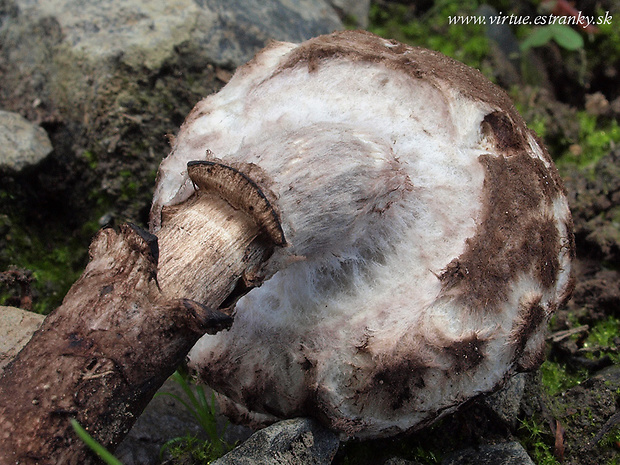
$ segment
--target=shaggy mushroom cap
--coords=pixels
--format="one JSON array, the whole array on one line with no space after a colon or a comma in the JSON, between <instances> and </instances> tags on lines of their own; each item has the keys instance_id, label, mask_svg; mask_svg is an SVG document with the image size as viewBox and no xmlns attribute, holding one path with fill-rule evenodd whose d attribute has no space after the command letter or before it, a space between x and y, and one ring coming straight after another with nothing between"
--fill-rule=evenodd
<instances>
[{"instance_id":1,"label":"shaggy mushroom cap","mask_svg":"<svg viewBox=\"0 0 620 465\"><path fill-rule=\"evenodd\" d=\"M235 73L231 81L217 94L200 101L186 119L168 157L162 162L152 212L152 228L157 231L163 207L183 201L195 191L187 172L187 162L209 159L248 173L270 195L279 214L287 246L276 249L265 270L268 280L238 301L231 330L202 338L189 356L204 381L221 393L226 412L238 421L257 424L300 415L314 415L345 437L383 437L423 427L476 395L494 390L516 371L535 368L542 362L546 323L571 292L572 222L561 181L548 153L518 115L506 94L475 70L433 51L411 47L367 33L347 31L319 37L301 44L273 43Z\"/></svg>"}]
</instances>

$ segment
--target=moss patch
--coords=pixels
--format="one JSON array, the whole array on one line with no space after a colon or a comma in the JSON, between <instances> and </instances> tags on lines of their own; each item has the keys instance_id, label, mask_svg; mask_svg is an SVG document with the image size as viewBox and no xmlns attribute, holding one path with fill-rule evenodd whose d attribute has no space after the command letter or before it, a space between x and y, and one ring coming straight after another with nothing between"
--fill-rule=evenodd
<instances>
[{"instance_id":1,"label":"moss patch","mask_svg":"<svg viewBox=\"0 0 620 465\"><path fill-rule=\"evenodd\" d=\"M392 3L371 5L369 30L377 35L398 40L413 45L433 49L481 70L486 73L488 77L492 76L491 70L485 69L486 65L484 61L489 51L489 46L483 25L478 24L451 24L450 18L457 15L474 15L479 2L464 3L439 1L431 8L421 15L416 14L415 8L402 4Z\"/></svg>"},{"instance_id":2,"label":"moss patch","mask_svg":"<svg viewBox=\"0 0 620 465\"><path fill-rule=\"evenodd\" d=\"M579 384L587 378L587 372L583 370L577 372L568 370L565 364L563 364L547 360L542 365L540 368L542 376L542 380L543 386L548 395L554 396Z\"/></svg>"},{"instance_id":3,"label":"moss patch","mask_svg":"<svg viewBox=\"0 0 620 465\"><path fill-rule=\"evenodd\" d=\"M33 302L32 310L38 313L47 314L60 305L66 293L80 275L88 259L87 248L91 238L99 227L96 221L87 222L76 232L68 235L61 224L48 223L44 224L31 223L18 216L0 215L0 242L2 249L0 256L0 270L6 270L12 267L31 271L32 280L31 289ZM19 305L20 289L6 285L0 286L0 305Z\"/></svg>"}]
</instances>

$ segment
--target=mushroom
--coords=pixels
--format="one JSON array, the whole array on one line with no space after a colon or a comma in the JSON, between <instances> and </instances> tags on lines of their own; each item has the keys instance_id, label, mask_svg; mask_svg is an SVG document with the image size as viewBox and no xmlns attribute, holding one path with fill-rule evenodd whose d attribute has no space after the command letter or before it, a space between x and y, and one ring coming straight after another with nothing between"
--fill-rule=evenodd
<instances>
[{"instance_id":1,"label":"mushroom","mask_svg":"<svg viewBox=\"0 0 620 465\"><path fill-rule=\"evenodd\" d=\"M251 291L251 278L241 282L244 294L234 306L234 322L230 330L203 337L190 353L190 362L204 381L218 391L225 411L232 419L257 426L299 414L315 416L343 437L374 438L420 429L475 396L495 390L517 371L534 369L543 361L546 324L554 311L568 299L572 290L571 263L574 253L572 222L561 180L547 151L515 110L508 96L475 70L435 52L380 38L367 32L344 31L298 44L274 42L239 69L222 91L199 102L185 120L169 156L161 164L151 215L152 231L160 229L163 210L188 198L197 189L216 189L224 198L243 197L221 173L239 173L255 187L253 200L237 207L259 217L256 221L277 245L259 273L265 282ZM207 173L205 166L217 166L220 174Z\"/></svg>"}]
</instances>

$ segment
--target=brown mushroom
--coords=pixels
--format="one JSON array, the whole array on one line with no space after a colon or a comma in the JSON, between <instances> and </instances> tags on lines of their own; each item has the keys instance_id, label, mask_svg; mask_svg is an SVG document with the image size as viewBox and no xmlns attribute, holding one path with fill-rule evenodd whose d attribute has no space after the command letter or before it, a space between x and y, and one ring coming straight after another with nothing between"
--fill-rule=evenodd
<instances>
[{"instance_id":1,"label":"brown mushroom","mask_svg":"<svg viewBox=\"0 0 620 465\"><path fill-rule=\"evenodd\" d=\"M224 184L202 181L201 189L214 189L229 198L228 175L251 179L256 189L237 194L257 205L256 215L262 228L278 245L259 274L268 280L237 301L231 330L201 338L189 356L204 381L220 392L226 412L242 422L260 424L297 415L314 415L345 437L382 437L421 427L451 411L473 396L494 390L516 371L536 368L542 360L546 322L571 293L572 223L562 183L548 153L514 108L507 95L475 70L435 52L408 46L367 33L347 31L320 37L301 44L273 43L238 71L222 91L199 102L184 122L170 155L161 165L151 217L153 232L162 226L162 211L188 198L195 190L197 168L218 170Z\"/></svg>"}]
</instances>

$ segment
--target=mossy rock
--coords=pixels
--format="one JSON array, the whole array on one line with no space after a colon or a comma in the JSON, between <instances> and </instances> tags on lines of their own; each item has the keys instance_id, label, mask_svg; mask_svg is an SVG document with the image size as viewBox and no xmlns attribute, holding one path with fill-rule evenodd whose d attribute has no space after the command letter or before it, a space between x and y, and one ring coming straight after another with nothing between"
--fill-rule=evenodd
<instances>
[{"instance_id":1,"label":"mossy rock","mask_svg":"<svg viewBox=\"0 0 620 465\"><path fill-rule=\"evenodd\" d=\"M58 304L67 287L59 282L73 279L83 266L87 247L93 232L104 223L130 221L146 226L158 165L169 152L168 138L175 133L196 102L222 87L234 68L247 60L270 39L298 41L343 27L336 11L321 0L306 0L294 3L276 0L247 2L208 0L137 1L128 3L115 0L75 2L56 0L35 3L22 0L0 1L0 69L3 75L0 90L0 108L18 113L43 127L51 140L54 151L36 170L20 175L0 172L0 210L6 216L2 223L0 271L12 265L37 271L46 277L36 287L41 294L54 293L55 297L42 311L48 311ZM53 258L60 252L72 258L66 260ZM6 289L0 289L0 303L6 296Z\"/></svg>"}]
</instances>

